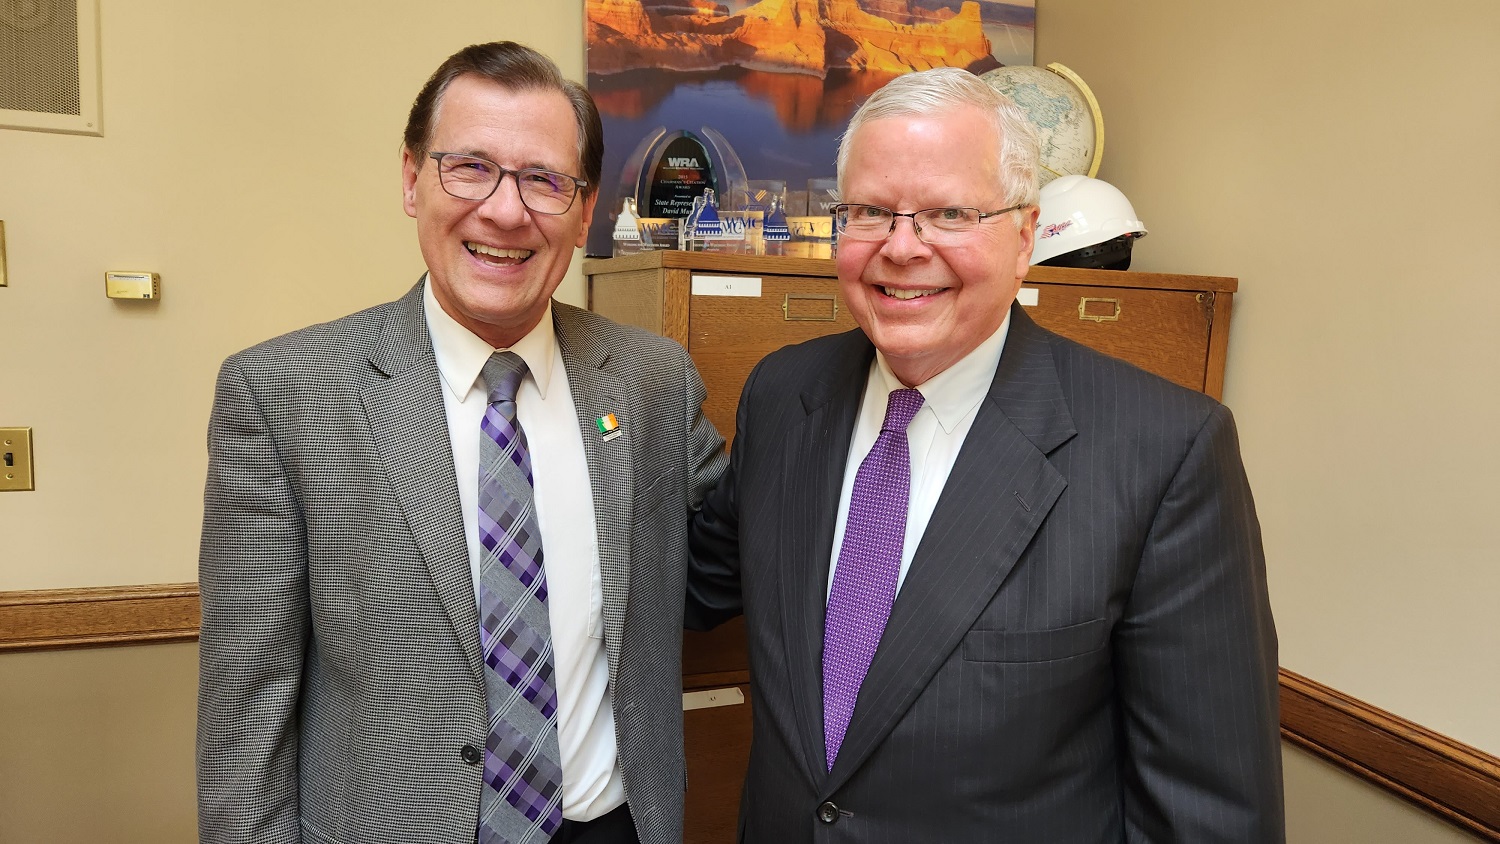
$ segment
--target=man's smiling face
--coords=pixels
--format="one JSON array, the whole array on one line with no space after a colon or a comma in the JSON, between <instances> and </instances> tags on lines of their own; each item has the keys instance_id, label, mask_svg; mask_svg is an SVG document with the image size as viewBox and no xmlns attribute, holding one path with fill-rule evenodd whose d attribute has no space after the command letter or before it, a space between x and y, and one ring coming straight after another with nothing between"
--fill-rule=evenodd
<instances>
[{"instance_id":1,"label":"man's smiling face","mask_svg":"<svg viewBox=\"0 0 1500 844\"><path fill-rule=\"evenodd\" d=\"M567 269L574 248L584 245L596 195L577 196L567 212L556 216L534 213L522 204L515 178L506 175L490 198L477 202L450 196L440 184L436 162L403 149L403 194L405 211L417 220L419 242L434 296L449 316L498 349L512 345L538 323ZM472 73L454 79L443 93L433 123L428 150L483 157L509 169L538 168L575 175L580 172L578 127L571 104L561 92L553 90L513 90Z\"/></svg>"},{"instance_id":2,"label":"man's smiling face","mask_svg":"<svg viewBox=\"0 0 1500 844\"><path fill-rule=\"evenodd\" d=\"M957 242L934 247L920 240L910 219L898 218L892 235L881 241L840 240L836 259L841 289L852 315L906 386L918 386L963 358L999 328L1027 271L1033 244L1036 209L1030 207L983 222ZM975 107L965 105L937 115L888 117L863 123L851 138L841 186L844 202L876 205L903 213L938 207L965 206L988 212L1007 207L1000 171L1001 140L993 118Z\"/></svg>"}]
</instances>

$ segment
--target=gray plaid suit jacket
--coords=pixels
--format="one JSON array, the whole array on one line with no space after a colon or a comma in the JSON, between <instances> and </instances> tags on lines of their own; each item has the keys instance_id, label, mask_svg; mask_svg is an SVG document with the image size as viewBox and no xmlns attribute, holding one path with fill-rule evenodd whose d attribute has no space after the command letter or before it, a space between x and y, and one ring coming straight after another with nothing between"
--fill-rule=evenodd
<instances>
[{"instance_id":1,"label":"gray plaid suit jacket","mask_svg":"<svg viewBox=\"0 0 1500 844\"><path fill-rule=\"evenodd\" d=\"M477 614L439 379L418 286L400 300L272 340L228 358L219 375L209 434L209 461L200 564L202 618L197 770L201 839L204 844L290 842L353 844L474 841L483 767L465 760L464 747L482 748L487 734ZM681 842L685 775L681 736L680 653L687 521L726 463L719 434L700 412L705 389L683 348L673 342L555 302L554 321L586 448L599 535L607 657L626 794L643 842ZM615 413L624 435L603 443L592 420Z\"/></svg>"},{"instance_id":2,"label":"gray plaid suit jacket","mask_svg":"<svg viewBox=\"0 0 1500 844\"><path fill-rule=\"evenodd\" d=\"M740 403L730 471L701 509L693 528L688 621L700 628L743 610L748 628L753 697L753 742L741 813L742 841L758 844L905 844L935 842L1260 844L1284 840L1278 730L1276 639L1268 602L1259 530L1230 412L1216 402L1045 331L1016 306L1001 362L922 538L869 671L834 769L824 768L821 668L825 598L842 477L874 347L861 331L811 341L770 354L749 377Z\"/></svg>"}]
</instances>

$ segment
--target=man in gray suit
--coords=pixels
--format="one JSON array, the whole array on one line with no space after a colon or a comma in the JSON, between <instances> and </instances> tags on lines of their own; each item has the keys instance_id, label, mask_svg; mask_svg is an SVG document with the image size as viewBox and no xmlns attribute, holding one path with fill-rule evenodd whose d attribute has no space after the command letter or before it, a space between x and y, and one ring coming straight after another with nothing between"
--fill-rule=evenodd
<instances>
[{"instance_id":1,"label":"man in gray suit","mask_svg":"<svg viewBox=\"0 0 1500 844\"><path fill-rule=\"evenodd\" d=\"M1284 840L1278 734L1276 639L1268 603L1259 530L1229 411L1216 402L1040 329L1014 301L1035 240L1037 141L1023 113L971 73L944 68L900 77L873 95L854 117L839 150L838 269L842 293L861 328L770 354L750 375L740 402L730 470L698 514L691 539L688 622L703 628L743 611L749 637L755 727L741 814L742 840L756 844L962 842L1278 842Z\"/></svg>"},{"instance_id":2,"label":"man in gray suit","mask_svg":"<svg viewBox=\"0 0 1500 844\"><path fill-rule=\"evenodd\" d=\"M198 754L200 831L203 844L234 842L452 842L681 842L684 788L679 659L688 520L725 465L720 436L700 412L705 388L681 346L551 300L594 210L602 160L600 118L587 92L530 49L506 42L471 46L449 58L428 81L411 108L402 155L404 207L414 219L428 274L400 300L275 339L228 358L220 373L212 416L201 558L202 622Z\"/></svg>"}]
</instances>

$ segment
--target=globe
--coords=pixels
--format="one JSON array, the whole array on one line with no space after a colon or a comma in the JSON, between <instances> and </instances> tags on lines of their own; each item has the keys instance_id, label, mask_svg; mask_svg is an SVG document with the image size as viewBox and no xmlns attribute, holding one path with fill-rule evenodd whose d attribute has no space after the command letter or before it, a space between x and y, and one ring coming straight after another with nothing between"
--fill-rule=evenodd
<instances>
[{"instance_id":1,"label":"globe","mask_svg":"<svg viewBox=\"0 0 1500 844\"><path fill-rule=\"evenodd\" d=\"M1040 182L1043 186L1057 177L1076 174L1092 177L1097 173L1102 156L1104 135L1102 115L1090 88L1072 71L1057 62L1042 68L1031 66L1007 66L984 73L981 77L993 88L1009 97L1026 112L1037 129L1040 142Z\"/></svg>"}]
</instances>

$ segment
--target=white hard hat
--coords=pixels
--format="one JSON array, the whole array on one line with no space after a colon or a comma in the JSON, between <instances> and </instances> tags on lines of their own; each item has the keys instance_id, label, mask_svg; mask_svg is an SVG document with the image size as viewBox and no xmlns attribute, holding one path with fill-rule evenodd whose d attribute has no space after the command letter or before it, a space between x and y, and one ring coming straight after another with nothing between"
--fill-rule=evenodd
<instances>
[{"instance_id":1,"label":"white hard hat","mask_svg":"<svg viewBox=\"0 0 1500 844\"><path fill-rule=\"evenodd\" d=\"M1053 180L1041 188L1035 246L1030 260L1033 265L1051 261L1058 266L1104 266L1092 252L1123 252L1124 265L1128 267L1130 242L1147 234L1145 224L1138 219L1130 202L1118 189L1104 181L1082 175L1067 175ZM1081 250L1082 254L1070 261L1067 257ZM1110 249L1094 248L1101 244L1111 244Z\"/></svg>"}]
</instances>

